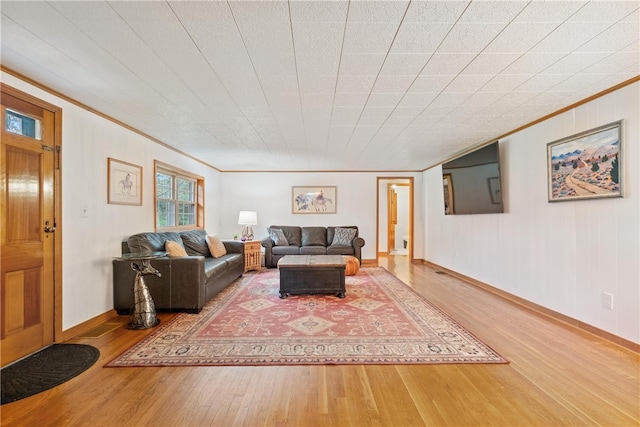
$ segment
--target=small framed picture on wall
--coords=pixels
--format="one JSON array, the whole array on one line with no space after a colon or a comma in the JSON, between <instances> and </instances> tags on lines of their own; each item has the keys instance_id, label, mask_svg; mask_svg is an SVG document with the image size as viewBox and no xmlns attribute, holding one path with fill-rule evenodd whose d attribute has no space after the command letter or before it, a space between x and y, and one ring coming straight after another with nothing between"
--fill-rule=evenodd
<instances>
[{"instance_id":1,"label":"small framed picture on wall","mask_svg":"<svg viewBox=\"0 0 640 427\"><path fill-rule=\"evenodd\" d=\"M108 198L107 202L110 204L135 205L142 206L142 167L126 162L118 160L112 158L108 158Z\"/></svg>"}]
</instances>

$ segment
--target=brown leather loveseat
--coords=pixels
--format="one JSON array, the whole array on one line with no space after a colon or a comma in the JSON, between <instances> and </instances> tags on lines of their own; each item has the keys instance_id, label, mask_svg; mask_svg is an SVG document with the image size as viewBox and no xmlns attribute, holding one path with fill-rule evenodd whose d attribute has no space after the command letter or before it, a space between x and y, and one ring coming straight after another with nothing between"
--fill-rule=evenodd
<instances>
[{"instance_id":1,"label":"brown leather loveseat","mask_svg":"<svg viewBox=\"0 0 640 427\"><path fill-rule=\"evenodd\" d=\"M161 278L153 275L145 276L145 282L149 289L157 310L171 310L198 313L210 299L244 273L244 249L241 241L223 241L227 253L217 258L212 257L206 241L207 234L204 229L179 232L146 232L131 236L122 242L122 254L137 253L164 252L166 240L177 242L183 246L189 256L177 257L162 257L151 260L151 265L160 272ZM136 272L131 269L131 260L113 259L113 282L114 307L118 314L129 314L134 308L133 284Z\"/></svg>"}]
</instances>

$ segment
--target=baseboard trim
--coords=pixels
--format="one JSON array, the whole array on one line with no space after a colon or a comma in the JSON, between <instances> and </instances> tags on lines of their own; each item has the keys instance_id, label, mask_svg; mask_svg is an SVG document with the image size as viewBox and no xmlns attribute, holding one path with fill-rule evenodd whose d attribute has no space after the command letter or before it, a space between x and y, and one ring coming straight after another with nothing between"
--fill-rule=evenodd
<instances>
[{"instance_id":1,"label":"baseboard trim","mask_svg":"<svg viewBox=\"0 0 640 427\"><path fill-rule=\"evenodd\" d=\"M378 263L376 259L362 259L361 266L364 267L374 267L378 266Z\"/></svg>"},{"instance_id":2,"label":"baseboard trim","mask_svg":"<svg viewBox=\"0 0 640 427\"><path fill-rule=\"evenodd\" d=\"M640 344L634 342L618 336L583 322L517 296L475 279L426 260L422 260L422 264L427 266L435 270L442 271L467 283L484 290L522 307L536 314L544 316L564 323L590 333L632 351L636 353L640 353Z\"/></svg>"},{"instance_id":3,"label":"baseboard trim","mask_svg":"<svg viewBox=\"0 0 640 427\"><path fill-rule=\"evenodd\" d=\"M90 319L62 332L63 341L65 341L85 333L102 324L118 316L117 312L114 310L109 310L109 311Z\"/></svg>"}]
</instances>

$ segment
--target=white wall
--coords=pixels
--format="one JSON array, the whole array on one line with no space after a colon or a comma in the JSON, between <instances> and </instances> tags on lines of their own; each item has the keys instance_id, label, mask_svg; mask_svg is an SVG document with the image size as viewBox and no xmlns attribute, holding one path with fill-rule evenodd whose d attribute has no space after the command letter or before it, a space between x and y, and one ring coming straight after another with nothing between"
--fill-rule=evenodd
<instances>
[{"instance_id":1,"label":"white wall","mask_svg":"<svg viewBox=\"0 0 640 427\"><path fill-rule=\"evenodd\" d=\"M112 258L121 254L120 244L123 238L134 233L154 230L154 175L154 159L205 177L205 223L208 228L218 227L219 173L213 169L164 147L125 128L34 87L4 72L0 75L3 83L33 95L63 109L62 152L62 220L57 219L58 229L56 237L63 239L62 287L63 331L113 309L112 280ZM107 157L143 166L143 206L132 206L107 204ZM85 205L88 209L88 218L81 217L81 209Z\"/></svg>"},{"instance_id":2,"label":"white wall","mask_svg":"<svg viewBox=\"0 0 640 427\"><path fill-rule=\"evenodd\" d=\"M365 239L365 245L362 249L362 259L372 260L376 258L376 243L377 177L390 176L401 176L414 177L415 194L422 194L420 173L320 172L311 173L223 173L221 189L224 205L221 215L221 234L229 236L240 232L242 227L237 224L239 210L256 210L258 217L258 225L253 227L256 240L268 236L266 229L272 225L311 225L324 226L357 225L359 229L359 235ZM337 186L337 214L292 214L292 186ZM420 204L416 202L414 216L421 219ZM416 225L416 233L422 236L421 226ZM416 252L415 257L419 259L422 255L421 250Z\"/></svg>"},{"instance_id":3,"label":"white wall","mask_svg":"<svg viewBox=\"0 0 640 427\"><path fill-rule=\"evenodd\" d=\"M500 142L503 195L506 205L504 214L463 215L444 215L441 167L434 167L424 173L425 224L424 247L425 259L626 339L640 344L640 105L640 83L635 83L510 136ZM547 203L546 143L614 121L624 119L623 147L625 198L587 200ZM613 311L602 306L602 292L612 293L614 297Z\"/></svg>"}]
</instances>

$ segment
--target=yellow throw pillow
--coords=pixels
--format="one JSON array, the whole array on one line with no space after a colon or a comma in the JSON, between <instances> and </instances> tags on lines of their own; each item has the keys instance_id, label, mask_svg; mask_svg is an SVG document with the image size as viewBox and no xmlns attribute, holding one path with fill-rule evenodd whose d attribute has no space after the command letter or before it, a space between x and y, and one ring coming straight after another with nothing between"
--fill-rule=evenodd
<instances>
[{"instance_id":1,"label":"yellow throw pillow","mask_svg":"<svg viewBox=\"0 0 640 427\"><path fill-rule=\"evenodd\" d=\"M165 249L169 257L178 257L187 256L187 254L184 248L179 243L172 241L167 240L165 243Z\"/></svg>"},{"instance_id":2,"label":"yellow throw pillow","mask_svg":"<svg viewBox=\"0 0 640 427\"><path fill-rule=\"evenodd\" d=\"M219 258L227 253L225 246L221 240L218 236L214 234L215 235L207 235L207 244L211 253L214 258Z\"/></svg>"}]
</instances>

